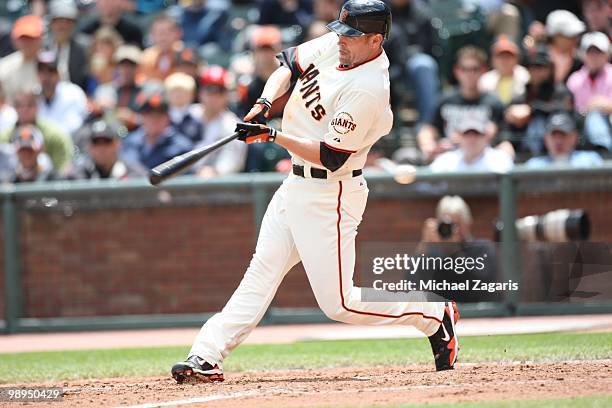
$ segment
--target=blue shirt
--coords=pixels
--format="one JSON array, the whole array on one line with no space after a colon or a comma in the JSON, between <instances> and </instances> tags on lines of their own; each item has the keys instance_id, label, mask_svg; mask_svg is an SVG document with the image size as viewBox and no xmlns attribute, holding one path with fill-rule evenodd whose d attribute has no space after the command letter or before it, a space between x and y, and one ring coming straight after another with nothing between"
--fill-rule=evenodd
<instances>
[{"instance_id":1,"label":"blue shirt","mask_svg":"<svg viewBox=\"0 0 612 408\"><path fill-rule=\"evenodd\" d=\"M141 127L131 133L124 139L121 152L123 160L140 163L150 169L178 155L185 153L193 148L193 143L185 136L180 133L173 127L169 126L164 131L155 144L151 146L146 141L144 129Z\"/></svg>"},{"instance_id":2,"label":"blue shirt","mask_svg":"<svg viewBox=\"0 0 612 408\"><path fill-rule=\"evenodd\" d=\"M596 167L602 165L603 160L598 153L590 151L573 151L570 155L567 164L574 167ZM545 156L535 157L528 160L525 164L527 167L534 168L542 168L547 167L556 163L550 155Z\"/></svg>"}]
</instances>

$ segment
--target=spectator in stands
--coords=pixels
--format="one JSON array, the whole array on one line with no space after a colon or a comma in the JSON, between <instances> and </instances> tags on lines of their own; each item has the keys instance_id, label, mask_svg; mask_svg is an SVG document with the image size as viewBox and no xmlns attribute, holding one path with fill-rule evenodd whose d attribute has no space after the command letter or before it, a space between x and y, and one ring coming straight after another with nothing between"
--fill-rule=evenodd
<instances>
[{"instance_id":1,"label":"spectator in stands","mask_svg":"<svg viewBox=\"0 0 612 408\"><path fill-rule=\"evenodd\" d=\"M239 94L240 98L239 109L239 114L244 115L249 111L255 102L260 96L265 84L269 77L278 67L278 61L275 56L281 51L281 34L278 28L270 26L258 27L253 30L250 42L254 64L252 77L247 80L241 79ZM271 118L282 116L282 111L274 108L270 113Z\"/></svg>"},{"instance_id":2,"label":"spectator in stands","mask_svg":"<svg viewBox=\"0 0 612 408\"><path fill-rule=\"evenodd\" d=\"M70 0L51 0L49 7L50 18L49 27L50 31L49 44L48 48L56 53L58 57L58 69L61 80L74 83L86 91L87 79L87 54L85 46L75 38L74 34L77 20L79 15L76 5Z\"/></svg>"},{"instance_id":3,"label":"spectator in stands","mask_svg":"<svg viewBox=\"0 0 612 408\"><path fill-rule=\"evenodd\" d=\"M612 151L612 137L609 117L612 113L612 66L609 62L610 48L610 42L606 34L598 32L584 34L581 44L581 53L584 63L581 69L571 75L568 81L568 87L574 95L575 109L585 117L584 131L588 141L595 147Z\"/></svg>"},{"instance_id":4,"label":"spectator in stands","mask_svg":"<svg viewBox=\"0 0 612 408\"><path fill-rule=\"evenodd\" d=\"M202 124L192 108L192 103L194 96L196 86L193 78L187 74L177 72L168 76L164 82L165 90L168 96L169 108L169 115L173 126L182 134L186 136L195 144L201 141L203 136L203 129Z\"/></svg>"},{"instance_id":5,"label":"spectator in stands","mask_svg":"<svg viewBox=\"0 0 612 408\"><path fill-rule=\"evenodd\" d=\"M182 31L175 20L167 14L161 14L152 21L149 32L152 42L152 46L144 50L141 60L140 67L140 71L145 80L163 80L174 71L174 67L176 60L176 53L182 49L181 36L182 38Z\"/></svg>"},{"instance_id":6,"label":"spectator in stands","mask_svg":"<svg viewBox=\"0 0 612 408\"><path fill-rule=\"evenodd\" d=\"M24 87L33 88L38 84L37 71L37 56L42 47L42 37L44 30L43 22L40 17L32 15L26 15L18 19L13 26L11 37L17 49L15 52L5 57L0 60L0 82L9 100L12 100L14 96L20 88Z\"/></svg>"},{"instance_id":7,"label":"spectator in stands","mask_svg":"<svg viewBox=\"0 0 612 408\"><path fill-rule=\"evenodd\" d=\"M10 178L11 182L16 183L40 181L49 181L57 178L57 176L50 159L44 152L44 140L40 131L37 127L30 125L25 125L17 127L11 136L11 142L15 150L18 161L13 173Z\"/></svg>"},{"instance_id":8,"label":"spectator in stands","mask_svg":"<svg viewBox=\"0 0 612 408\"><path fill-rule=\"evenodd\" d=\"M183 32L183 41L187 47L196 49L201 46L206 44L213 43L219 45L223 50L229 51L231 47L231 38L226 27L229 17L226 2L216 2L208 0L193 0L186 5L179 5L174 7L170 10L170 14L175 18Z\"/></svg>"},{"instance_id":9,"label":"spectator in stands","mask_svg":"<svg viewBox=\"0 0 612 408\"><path fill-rule=\"evenodd\" d=\"M138 124L138 120L136 112L138 106L136 100L137 96L141 90L141 86L137 84L136 78L142 52L137 46L131 45L122 45L116 51L113 58L116 65L116 78L113 85L117 96L116 103L117 113L117 117L130 131L135 129Z\"/></svg>"},{"instance_id":10,"label":"spectator in stands","mask_svg":"<svg viewBox=\"0 0 612 408\"><path fill-rule=\"evenodd\" d=\"M414 90L416 105L419 115L419 123L431 121L440 87L437 62L432 58L434 33L431 23L430 10L422 3L411 0L390 0L393 14L393 26L389 40L385 42L384 47L390 61L390 73L394 102L398 96L398 89L393 85L400 81L404 82L409 88Z\"/></svg>"},{"instance_id":11,"label":"spectator in stands","mask_svg":"<svg viewBox=\"0 0 612 408\"><path fill-rule=\"evenodd\" d=\"M14 128L17 121L17 114L15 110L7 101L5 93L0 83L0 133L4 132L10 129Z\"/></svg>"},{"instance_id":12,"label":"spectator in stands","mask_svg":"<svg viewBox=\"0 0 612 408\"><path fill-rule=\"evenodd\" d=\"M549 43L548 51L555 68L555 83L566 82L569 76L580 68L581 64L576 54L580 34L585 30L584 23L577 18L574 14L566 10L555 10L548 15L545 28Z\"/></svg>"},{"instance_id":13,"label":"spectator in stands","mask_svg":"<svg viewBox=\"0 0 612 408\"><path fill-rule=\"evenodd\" d=\"M421 238L416 250L416 254L424 254L428 259L435 258L449 259L447 258L480 259L483 264L484 268L471 268L459 279L477 279L487 282L494 282L497 277L497 257L495 245L490 239L475 238L472 231L473 219L471 209L461 196L444 196L437 204L434 218L428 218L424 221ZM432 278L439 281L448 280L454 281L454 272L442 268L438 270L426 270L416 272L431 274ZM458 301L478 301L489 300L495 296L476 295L463 293ZM447 296L443 291L438 295ZM456 299L455 295L449 298Z\"/></svg>"},{"instance_id":14,"label":"spectator in stands","mask_svg":"<svg viewBox=\"0 0 612 408\"><path fill-rule=\"evenodd\" d=\"M56 54L52 51L40 51L38 58L38 63L37 67L39 80L41 88L41 93L38 99L38 114L41 119L52 123L66 134L73 135L76 130L80 128L87 114L87 99L85 94L81 88L71 82L61 81L58 69L58 62Z\"/></svg>"},{"instance_id":15,"label":"spectator in stands","mask_svg":"<svg viewBox=\"0 0 612 408\"><path fill-rule=\"evenodd\" d=\"M102 27L95 33L92 45L90 46L91 51L89 64L90 74L87 86L87 93L94 96L97 86L104 84L111 84L113 80L115 72L114 55L117 50L123 43L123 41L118 33L112 27Z\"/></svg>"},{"instance_id":16,"label":"spectator in stands","mask_svg":"<svg viewBox=\"0 0 612 408\"><path fill-rule=\"evenodd\" d=\"M562 110L569 111L573 109L573 98L571 93L563 83L554 83L554 68L545 46L541 46L535 54L530 55L527 59L527 67L529 71L530 79L526 86L525 94L514 98L511 104L505 111L505 119L512 134L520 134L520 138L513 138L513 145L517 151L529 152L533 154L540 154L545 150L543 141L547 119L551 113Z\"/></svg>"},{"instance_id":17,"label":"spectator in stands","mask_svg":"<svg viewBox=\"0 0 612 408\"><path fill-rule=\"evenodd\" d=\"M67 179L124 179L145 176L147 173L145 168L137 164L127 162L119 159L119 153L121 145L120 135L116 128L112 126L102 119L94 122L88 126L88 135L87 154L81 156L75 160L67 174Z\"/></svg>"},{"instance_id":18,"label":"spectator in stands","mask_svg":"<svg viewBox=\"0 0 612 408\"><path fill-rule=\"evenodd\" d=\"M521 25L521 17L520 12L514 1L502 0L464 0L464 3L472 3L476 2L480 7L481 11L487 18L487 30L494 37L505 35L512 41L516 42L520 39Z\"/></svg>"},{"instance_id":19,"label":"spectator in stands","mask_svg":"<svg viewBox=\"0 0 612 408\"><path fill-rule=\"evenodd\" d=\"M322 22L327 24L337 19L340 9L341 2L337 0L314 0L313 2L314 20Z\"/></svg>"},{"instance_id":20,"label":"spectator in stands","mask_svg":"<svg viewBox=\"0 0 612 408\"><path fill-rule=\"evenodd\" d=\"M587 24L587 28L589 32L598 31L610 36L612 35L612 24L610 20L612 16L612 12L610 4L607 0L582 0L582 13Z\"/></svg>"},{"instance_id":21,"label":"spectator in stands","mask_svg":"<svg viewBox=\"0 0 612 408\"><path fill-rule=\"evenodd\" d=\"M174 70L175 72L184 73L192 77L196 85L196 91L194 94L194 98L193 102L196 103L197 101L199 89L199 77L200 73L199 66L199 61L196 53L193 49L189 48L184 48L176 54L175 68Z\"/></svg>"},{"instance_id":22,"label":"spectator in stands","mask_svg":"<svg viewBox=\"0 0 612 408\"><path fill-rule=\"evenodd\" d=\"M454 131L457 132L459 143L459 148L442 154L431 163L430 168L433 172L480 171L486 171L500 173L506 172L512 168L513 164L513 157L505 151L500 149L495 149L490 146L490 139L487 133L488 123L486 118L481 115L467 114L458 123Z\"/></svg>"},{"instance_id":23,"label":"spectator in stands","mask_svg":"<svg viewBox=\"0 0 612 408\"><path fill-rule=\"evenodd\" d=\"M497 133L498 128L503 120L503 105L495 95L481 92L478 87L479 80L484 71L486 64L486 54L481 50L471 46L467 46L459 50L456 64L454 68L454 73L459 82L459 86L446 95L442 96L438 102L432 120L422 126L417 135L417 141L426 161L430 162L438 155L454 148L459 141L453 138L460 123L467 114L480 116L484 122L488 124L486 131L488 141L493 140ZM500 144L504 148L508 148L504 144Z\"/></svg>"},{"instance_id":24,"label":"spectator in stands","mask_svg":"<svg viewBox=\"0 0 612 408\"><path fill-rule=\"evenodd\" d=\"M177 131L171 124L168 112L168 104L167 99L162 89L153 88L145 89L138 95L139 109L142 126L130 134L124 139L121 155L125 161L138 163L150 169L178 155L188 151L194 146L188 138Z\"/></svg>"},{"instance_id":25,"label":"spectator in stands","mask_svg":"<svg viewBox=\"0 0 612 408\"><path fill-rule=\"evenodd\" d=\"M532 158L526 162L526 166L534 168L540 168L555 164L564 164L579 167L590 167L602 165L602 158L596 152L588 151L577 151L578 135L574 118L568 112L559 112L550 116L546 128L546 133L544 140L548 154L544 156Z\"/></svg>"},{"instance_id":26,"label":"spectator in stands","mask_svg":"<svg viewBox=\"0 0 612 408\"><path fill-rule=\"evenodd\" d=\"M308 28L305 36L304 41L309 41L328 33L330 29L326 28L328 23L326 23L320 20L317 20L312 22Z\"/></svg>"},{"instance_id":27,"label":"spectator in stands","mask_svg":"<svg viewBox=\"0 0 612 408\"><path fill-rule=\"evenodd\" d=\"M479 81L479 86L481 91L494 93L502 102L503 104L507 105L515 98L524 95L526 85L529 80L529 73L526 68L518 64L520 54L518 46L506 36L500 36L495 42L491 48L492 62L493 69L483 74Z\"/></svg>"},{"instance_id":28,"label":"spectator in stands","mask_svg":"<svg viewBox=\"0 0 612 408\"><path fill-rule=\"evenodd\" d=\"M225 69L219 66L211 66L203 71L201 79L201 86L200 97L202 109L201 115L204 131L202 139L198 146L209 145L233 133L236 123L241 120L228 108L230 98L229 91L229 74ZM201 177L208 177L238 173L244 169L248 146L234 140L206 157L197 164L197 174Z\"/></svg>"},{"instance_id":29,"label":"spectator in stands","mask_svg":"<svg viewBox=\"0 0 612 408\"><path fill-rule=\"evenodd\" d=\"M306 0L262 0L258 7L259 13L258 25L268 25L285 26L298 25L305 29L310 25L313 17L313 10L312 1Z\"/></svg>"},{"instance_id":30,"label":"spectator in stands","mask_svg":"<svg viewBox=\"0 0 612 408\"><path fill-rule=\"evenodd\" d=\"M89 35L94 35L100 28L105 27L112 28L118 33L125 43L133 44L143 48L143 34L138 24L130 20L126 15L126 10L124 0L96 0L96 12L89 17L85 18L80 26L80 31Z\"/></svg>"},{"instance_id":31,"label":"spectator in stands","mask_svg":"<svg viewBox=\"0 0 612 408\"><path fill-rule=\"evenodd\" d=\"M44 140L43 144L46 152L51 159L53 166L56 170L61 171L71 160L73 153L73 144L69 135L62 132L61 130L50 123L38 118L38 109L37 96L32 90L23 90L16 93L14 97L14 105L18 118L16 126L33 125L41 132ZM0 136L0 143L9 141L14 131L14 127Z\"/></svg>"},{"instance_id":32,"label":"spectator in stands","mask_svg":"<svg viewBox=\"0 0 612 408\"><path fill-rule=\"evenodd\" d=\"M278 67L276 56L281 50L281 33L278 28L271 26L258 27L252 32L250 40L254 65L253 76L239 79L238 93L240 100L238 110L238 116L244 116L260 96L269 77ZM247 161L244 169L249 172L276 171L276 166L279 161L289 157L287 151L270 142L260 144L250 144L248 148ZM269 112L269 120L281 118L285 100L289 97L289 92L276 100Z\"/></svg>"}]
</instances>

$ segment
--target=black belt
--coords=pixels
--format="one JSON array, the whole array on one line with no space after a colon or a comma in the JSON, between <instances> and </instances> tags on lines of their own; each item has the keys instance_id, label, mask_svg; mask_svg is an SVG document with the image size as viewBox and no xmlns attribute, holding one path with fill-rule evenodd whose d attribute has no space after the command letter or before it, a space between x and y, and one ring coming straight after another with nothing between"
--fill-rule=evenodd
<instances>
[{"instance_id":1,"label":"black belt","mask_svg":"<svg viewBox=\"0 0 612 408\"><path fill-rule=\"evenodd\" d=\"M310 167L310 174L312 178L323 179L327 179L327 170L316 168ZM293 164L293 174L299 176L304 177L304 166L295 164ZM356 177L362 175L362 169L352 170L352 177Z\"/></svg>"}]
</instances>

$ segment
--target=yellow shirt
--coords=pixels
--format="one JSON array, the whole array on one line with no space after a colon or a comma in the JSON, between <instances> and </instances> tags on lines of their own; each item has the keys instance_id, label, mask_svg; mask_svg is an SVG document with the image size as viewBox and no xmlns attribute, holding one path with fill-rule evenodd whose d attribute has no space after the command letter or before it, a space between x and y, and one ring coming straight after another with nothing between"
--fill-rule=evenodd
<instances>
[{"instance_id":1,"label":"yellow shirt","mask_svg":"<svg viewBox=\"0 0 612 408\"><path fill-rule=\"evenodd\" d=\"M507 105L511 102L513 94L513 77L501 77L498 82L496 88L496 93L501 101L506 105Z\"/></svg>"}]
</instances>

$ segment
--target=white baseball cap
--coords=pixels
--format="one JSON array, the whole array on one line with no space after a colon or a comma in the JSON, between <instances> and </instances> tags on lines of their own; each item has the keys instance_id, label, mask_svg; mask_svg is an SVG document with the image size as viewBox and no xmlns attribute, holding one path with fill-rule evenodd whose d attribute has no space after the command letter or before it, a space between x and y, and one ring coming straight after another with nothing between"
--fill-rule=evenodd
<instances>
[{"instance_id":1,"label":"white baseball cap","mask_svg":"<svg viewBox=\"0 0 612 408\"><path fill-rule=\"evenodd\" d=\"M582 37L581 44L581 49L586 52L590 47L594 47L604 53L608 53L610 48L610 43L609 39L607 35L601 32L591 32L586 34Z\"/></svg>"},{"instance_id":2,"label":"white baseball cap","mask_svg":"<svg viewBox=\"0 0 612 408\"><path fill-rule=\"evenodd\" d=\"M569 37L575 37L585 31L585 24L575 15L569 11L565 10L553 10L547 17L545 27L546 25L546 34L549 36L553 36L559 34Z\"/></svg>"}]
</instances>

